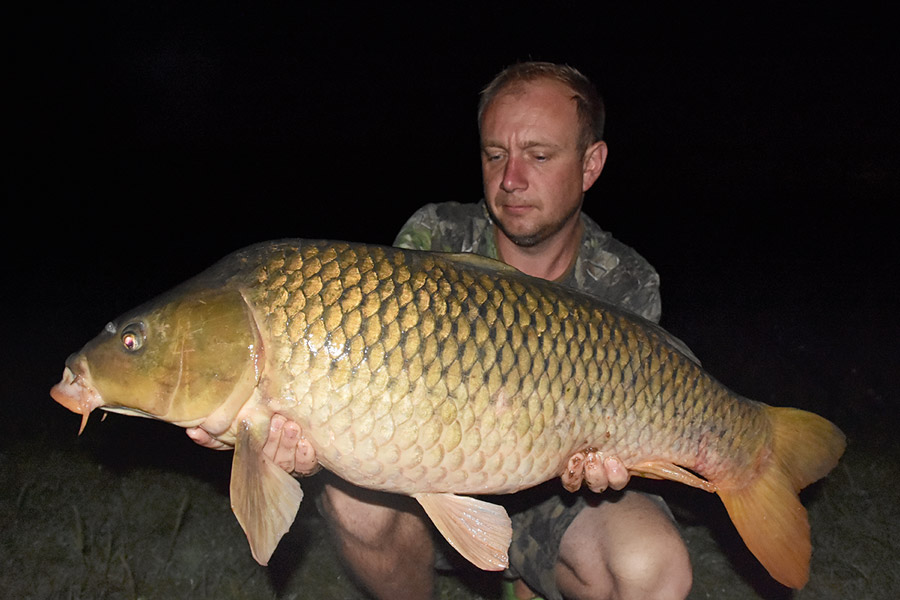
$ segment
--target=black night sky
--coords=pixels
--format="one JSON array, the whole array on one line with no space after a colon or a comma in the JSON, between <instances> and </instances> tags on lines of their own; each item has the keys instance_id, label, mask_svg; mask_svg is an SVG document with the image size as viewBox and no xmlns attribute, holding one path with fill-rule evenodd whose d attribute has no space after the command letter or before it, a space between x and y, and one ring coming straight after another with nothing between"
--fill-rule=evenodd
<instances>
[{"instance_id":1,"label":"black night sky","mask_svg":"<svg viewBox=\"0 0 900 600\"><path fill-rule=\"evenodd\" d=\"M511 61L532 59L568 62L592 78L606 97L610 158L584 207L596 221L653 262L663 280L663 322L715 367L720 345L740 343L747 327L763 331L761 354L778 347L818 344L823 355L844 352L862 365L896 352L897 245L892 207L900 191L897 94L898 44L885 14L752 4L751 10L724 9L712 2L687 10L644 4L625 9L578 3L488 3L452 9L318 6L314 2L93 2L62 7L32 6L10 19L12 68L6 85L8 158L4 303L7 336L2 364L9 392L3 407L21 424L39 409L75 428L75 417L54 407L46 392L58 378L65 360L111 318L201 270L226 253L253 242L282 237L311 237L389 243L406 217L426 202L475 201L481 196L475 108L478 90ZM724 325L711 337L688 326L707 317ZM896 376L881 375L880 387L896 390Z\"/></svg>"}]
</instances>

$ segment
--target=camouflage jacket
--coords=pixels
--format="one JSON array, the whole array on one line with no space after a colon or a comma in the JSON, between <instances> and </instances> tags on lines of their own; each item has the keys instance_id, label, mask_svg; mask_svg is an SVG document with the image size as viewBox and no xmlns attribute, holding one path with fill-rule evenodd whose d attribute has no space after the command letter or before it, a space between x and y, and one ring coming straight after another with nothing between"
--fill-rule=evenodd
<instances>
[{"instance_id":1,"label":"camouflage jacket","mask_svg":"<svg viewBox=\"0 0 900 600\"><path fill-rule=\"evenodd\" d=\"M584 233L579 254L572 268L557 282L588 293L634 313L657 323L661 315L660 283L658 274L652 266L633 249L613 238L585 214L581 213ZM483 200L477 203L464 204L453 202L426 205L412 215L397 235L393 245L403 248L448 252L469 252L497 259L495 231Z\"/></svg>"}]
</instances>

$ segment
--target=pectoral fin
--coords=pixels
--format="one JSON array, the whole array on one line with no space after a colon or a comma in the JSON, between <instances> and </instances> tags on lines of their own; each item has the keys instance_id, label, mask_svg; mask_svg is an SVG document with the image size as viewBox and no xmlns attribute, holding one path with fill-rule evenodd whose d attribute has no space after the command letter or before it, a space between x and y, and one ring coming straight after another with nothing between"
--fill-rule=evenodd
<instances>
[{"instance_id":1,"label":"pectoral fin","mask_svg":"<svg viewBox=\"0 0 900 600\"><path fill-rule=\"evenodd\" d=\"M502 506L469 497L449 494L423 493L414 495L440 532L461 555L478 567L485 570L497 571L505 569L508 565L507 551L511 541L512 532L510 519Z\"/></svg>"},{"instance_id":2,"label":"pectoral fin","mask_svg":"<svg viewBox=\"0 0 900 600\"><path fill-rule=\"evenodd\" d=\"M250 425L244 422L236 438L230 489L232 509L247 536L253 557L262 565L266 565L281 538L289 529L293 522L303 496L299 482L263 456L261 449L264 441L254 436Z\"/></svg>"}]
</instances>

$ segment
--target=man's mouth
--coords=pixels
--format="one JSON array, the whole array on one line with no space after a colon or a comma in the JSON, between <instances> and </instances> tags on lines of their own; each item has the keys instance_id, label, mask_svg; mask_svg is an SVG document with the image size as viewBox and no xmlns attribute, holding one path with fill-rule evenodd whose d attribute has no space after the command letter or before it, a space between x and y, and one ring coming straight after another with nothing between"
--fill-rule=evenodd
<instances>
[{"instance_id":1,"label":"man's mouth","mask_svg":"<svg viewBox=\"0 0 900 600\"><path fill-rule=\"evenodd\" d=\"M515 214L519 214L527 212L535 208L533 205L521 203L505 203L501 205L501 209L507 212Z\"/></svg>"}]
</instances>

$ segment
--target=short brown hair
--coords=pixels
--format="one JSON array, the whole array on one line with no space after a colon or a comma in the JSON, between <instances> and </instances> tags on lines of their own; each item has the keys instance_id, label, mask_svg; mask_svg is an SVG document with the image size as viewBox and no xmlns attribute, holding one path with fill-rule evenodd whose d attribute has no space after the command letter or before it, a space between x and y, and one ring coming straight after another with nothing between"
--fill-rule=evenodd
<instances>
[{"instance_id":1,"label":"short brown hair","mask_svg":"<svg viewBox=\"0 0 900 600\"><path fill-rule=\"evenodd\" d=\"M602 97L589 79L576 69L567 65L561 65L553 63L532 61L513 64L502 71L481 91L477 113L479 129L481 128L483 116L489 104L503 91L515 85L540 79L550 79L564 84L572 90L577 110L577 114L581 130L579 134L579 151L583 152L592 144L603 139L603 133L605 121L605 109Z\"/></svg>"}]
</instances>

